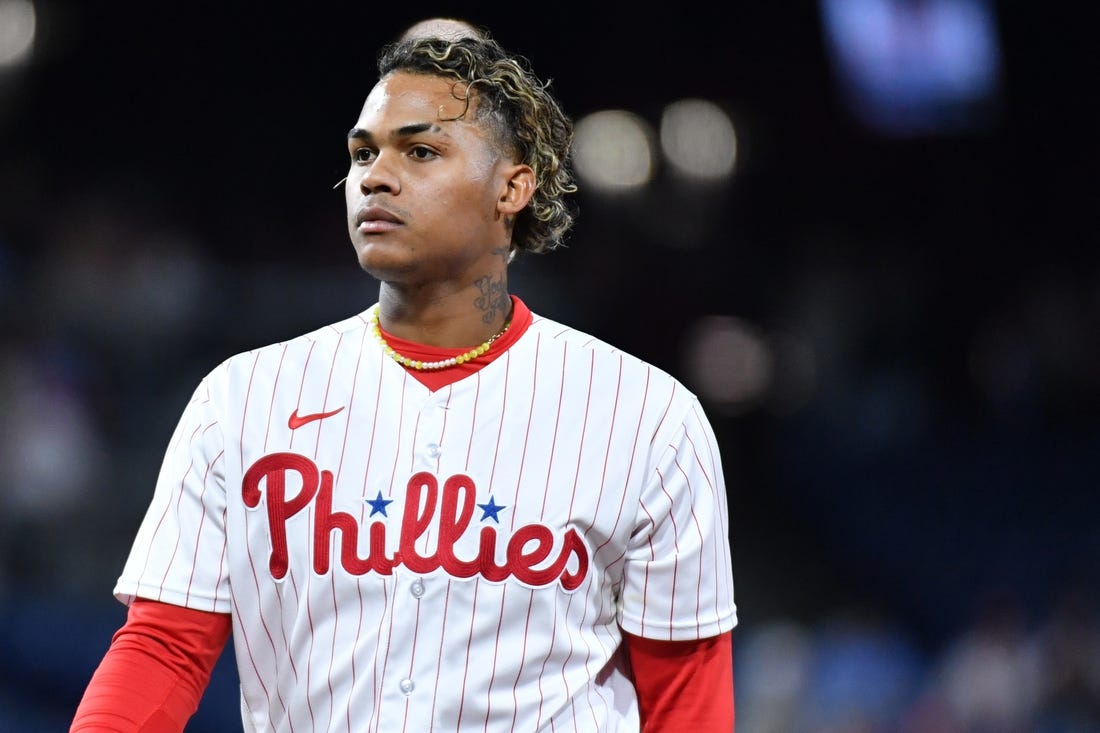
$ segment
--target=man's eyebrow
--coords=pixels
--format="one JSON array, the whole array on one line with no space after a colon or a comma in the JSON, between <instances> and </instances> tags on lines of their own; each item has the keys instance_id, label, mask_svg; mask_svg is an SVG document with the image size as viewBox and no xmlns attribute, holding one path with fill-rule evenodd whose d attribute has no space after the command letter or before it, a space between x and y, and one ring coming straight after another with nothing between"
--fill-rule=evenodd
<instances>
[{"instance_id":1,"label":"man's eyebrow","mask_svg":"<svg viewBox=\"0 0 1100 733\"><path fill-rule=\"evenodd\" d=\"M348 140L356 139L363 140L368 140L372 139L372 135L367 130L353 126L347 135Z\"/></svg>"},{"instance_id":2,"label":"man's eyebrow","mask_svg":"<svg viewBox=\"0 0 1100 733\"><path fill-rule=\"evenodd\" d=\"M391 137L398 138L406 137L438 128L434 123L426 122L420 122L406 125L398 128L392 133ZM353 127L348 133L348 140L362 140L368 142L374 140L374 135L369 131L363 128Z\"/></svg>"}]
</instances>

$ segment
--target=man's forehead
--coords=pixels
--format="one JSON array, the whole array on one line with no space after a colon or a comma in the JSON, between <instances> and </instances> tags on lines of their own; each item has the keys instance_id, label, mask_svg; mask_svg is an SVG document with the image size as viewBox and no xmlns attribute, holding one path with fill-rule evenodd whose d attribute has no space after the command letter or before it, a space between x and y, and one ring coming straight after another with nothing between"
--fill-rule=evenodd
<instances>
[{"instance_id":1,"label":"man's forehead","mask_svg":"<svg viewBox=\"0 0 1100 733\"><path fill-rule=\"evenodd\" d=\"M360 120L367 118L408 114L439 123L453 122L473 107L475 99L467 101L463 96L465 87L462 83L450 78L425 74L395 73L383 78L373 87L364 103L360 115Z\"/></svg>"}]
</instances>

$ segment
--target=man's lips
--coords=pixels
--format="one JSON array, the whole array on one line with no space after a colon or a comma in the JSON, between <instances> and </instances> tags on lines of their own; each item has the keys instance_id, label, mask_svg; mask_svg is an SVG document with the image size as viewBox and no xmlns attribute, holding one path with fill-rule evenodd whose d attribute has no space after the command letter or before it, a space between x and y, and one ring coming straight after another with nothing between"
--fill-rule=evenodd
<instances>
[{"instance_id":1,"label":"man's lips","mask_svg":"<svg viewBox=\"0 0 1100 733\"><path fill-rule=\"evenodd\" d=\"M359 209L356 216L357 228L360 233L372 233L390 231L403 224L401 218L383 207L376 205Z\"/></svg>"}]
</instances>

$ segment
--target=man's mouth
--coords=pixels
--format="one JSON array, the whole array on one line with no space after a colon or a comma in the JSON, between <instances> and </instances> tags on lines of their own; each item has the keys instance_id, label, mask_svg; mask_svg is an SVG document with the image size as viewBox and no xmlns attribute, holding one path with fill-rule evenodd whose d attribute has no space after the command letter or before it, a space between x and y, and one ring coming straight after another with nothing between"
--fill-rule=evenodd
<instances>
[{"instance_id":1,"label":"man's mouth","mask_svg":"<svg viewBox=\"0 0 1100 733\"><path fill-rule=\"evenodd\" d=\"M357 230L362 233L375 233L391 231L404 223L402 219L392 212L378 205L374 205L359 209L356 216Z\"/></svg>"}]
</instances>

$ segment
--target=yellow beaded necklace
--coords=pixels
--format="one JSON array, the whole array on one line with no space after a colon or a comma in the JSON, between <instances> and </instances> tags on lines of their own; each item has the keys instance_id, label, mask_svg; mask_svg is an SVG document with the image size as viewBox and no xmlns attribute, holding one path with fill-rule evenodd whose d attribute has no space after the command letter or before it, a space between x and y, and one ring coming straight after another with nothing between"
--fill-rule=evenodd
<instances>
[{"instance_id":1,"label":"yellow beaded necklace","mask_svg":"<svg viewBox=\"0 0 1100 733\"><path fill-rule=\"evenodd\" d=\"M384 353L403 366L419 371L443 369L470 361L484 354L496 340L500 338L508 329L511 323L510 319L505 322L501 330L480 345L462 354L438 361L423 361L411 359L399 353L391 347L385 339L380 328L377 308L371 315L369 325L372 333L383 349Z\"/></svg>"}]
</instances>

